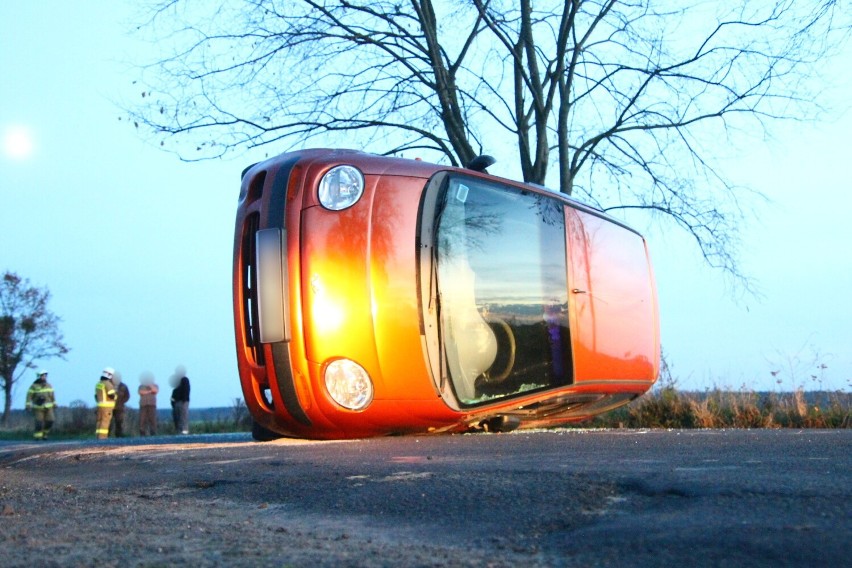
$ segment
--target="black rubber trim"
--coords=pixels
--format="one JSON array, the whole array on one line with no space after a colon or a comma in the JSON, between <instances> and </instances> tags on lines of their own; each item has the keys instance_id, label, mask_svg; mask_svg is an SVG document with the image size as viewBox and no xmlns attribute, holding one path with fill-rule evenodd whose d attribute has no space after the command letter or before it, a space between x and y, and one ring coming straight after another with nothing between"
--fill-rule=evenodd
<instances>
[{"instance_id":1,"label":"black rubber trim","mask_svg":"<svg viewBox=\"0 0 852 568\"><path fill-rule=\"evenodd\" d=\"M277 382L278 390L284 403L286 411L296 420L300 423L306 426L311 426L312 422L305 413L300 404L297 396L290 363L289 349L287 343L271 343L273 365L274 365Z\"/></svg>"},{"instance_id":2,"label":"black rubber trim","mask_svg":"<svg viewBox=\"0 0 852 568\"><path fill-rule=\"evenodd\" d=\"M276 383L286 411L296 420L305 426L312 426L312 422L306 414L300 404L296 392L293 376L288 344L283 342L269 344L272 351L272 362L276 377ZM285 229L285 205L287 198L287 192L291 173L294 166L301 157L297 155L280 163L267 198L265 210L267 214L263 220L265 228Z\"/></svg>"}]
</instances>

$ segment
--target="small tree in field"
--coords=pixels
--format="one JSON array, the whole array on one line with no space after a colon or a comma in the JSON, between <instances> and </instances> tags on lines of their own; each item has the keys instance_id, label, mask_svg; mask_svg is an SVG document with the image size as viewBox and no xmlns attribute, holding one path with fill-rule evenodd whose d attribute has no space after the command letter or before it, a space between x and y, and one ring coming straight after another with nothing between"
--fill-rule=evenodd
<instances>
[{"instance_id":1,"label":"small tree in field","mask_svg":"<svg viewBox=\"0 0 852 568\"><path fill-rule=\"evenodd\" d=\"M11 408L13 389L26 370L35 367L34 361L57 357L63 358L70 351L63 341L63 336L59 329L60 318L48 310L47 306L50 296L49 290L33 287L27 279L23 279L13 272L6 271L3 275L0 284L0 379L5 397L2 425L7 425Z\"/></svg>"}]
</instances>

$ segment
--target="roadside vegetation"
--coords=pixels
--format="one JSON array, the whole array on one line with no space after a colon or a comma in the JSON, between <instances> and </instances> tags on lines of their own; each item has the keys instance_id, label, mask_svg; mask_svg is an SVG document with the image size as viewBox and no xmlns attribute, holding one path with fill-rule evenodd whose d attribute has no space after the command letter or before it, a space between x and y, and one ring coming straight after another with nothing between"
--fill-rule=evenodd
<instances>
[{"instance_id":1,"label":"roadside vegetation","mask_svg":"<svg viewBox=\"0 0 852 568\"><path fill-rule=\"evenodd\" d=\"M251 432L251 420L243 399L235 399L230 407L190 409L190 434ZM67 406L56 407L56 421L50 433L50 439L54 440L95 438L95 407L87 405L84 401L78 400ZM0 429L0 440L20 439L25 440L32 438L33 418L23 410L16 410L11 413L9 425ZM158 409L158 435L177 435L171 417L171 409ZM139 409L127 407L125 418L125 430L130 437L139 437Z\"/></svg>"},{"instance_id":2,"label":"roadside vegetation","mask_svg":"<svg viewBox=\"0 0 852 568\"><path fill-rule=\"evenodd\" d=\"M625 407L573 425L582 428L654 428L677 429L743 428L852 428L852 391L805 390L802 386L787 391L759 392L743 386L738 389L716 387L702 391L680 390L664 359L660 379L652 390ZM243 399L235 399L230 407L190 409L191 434L246 432L251 431L251 419ZM79 439L94 438L95 422L95 409L82 401L74 401L69 406L57 408L55 425L51 433L51 439ZM0 439L28 440L32 437L32 417L21 410L12 411L8 426L0 428ZM158 435L176 435L169 409L160 409L158 413ZM138 409L127 408L126 429L132 437L138 435ZM816 387L820 386L819 375L813 375Z\"/></svg>"},{"instance_id":3,"label":"roadside vegetation","mask_svg":"<svg viewBox=\"0 0 852 568\"><path fill-rule=\"evenodd\" d=\"M774 392L758 392L744 385L737 389L716 387L702 391L687 391L678 389L676 381L664 355L659 380L651 391L624 407L579 424L586 427L621 428L852 428L852 394L846 390L827 391L822 388L823 374L827 368L819 353L801 353L782 357L777 371L769 371L780 389ZM805 379L809 380L814 388L804 389ZM782 390L784 383L793 385L791 389Z\"/></svg>"},{"instance_id":4,"label":"roadside vegetation","mask_svg":"<svg viewBox=\"0 0 852 568\"><path fill-rule=\"evenodd\" d=\"M842 391L818 391L806 392L801 389L790 392L758 392L746 389L730 390L717 388L700 392L679 391L673 383L656 388L631 404L577 425L584 427L620 428L852 428L852 394Z\"/></svg>"}]
</instances>

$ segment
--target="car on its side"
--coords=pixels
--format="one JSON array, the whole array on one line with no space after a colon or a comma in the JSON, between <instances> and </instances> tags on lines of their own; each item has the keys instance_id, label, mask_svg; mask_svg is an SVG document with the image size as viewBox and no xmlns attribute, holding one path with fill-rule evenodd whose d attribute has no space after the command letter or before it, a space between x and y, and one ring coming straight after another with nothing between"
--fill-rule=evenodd
<instances>
[{"instance_id":1,"label":"car on its side","mask_svg":"<svg viewBox=\"0 0 852 568\"><path fill-rule=\"evenodd\" d=\"M626 404L649 389L658 376L660 356L657 296L646 242L640 234L600 211L545 188L488 175L482 166L460 168L346 150L313 149L282 154L244 170L236 220L233 283L237 359L244 398L255 422L255 439L289 436L328 439L429 432L494 431L554 425L581 420Z\"/></svg>"}]
</instances>

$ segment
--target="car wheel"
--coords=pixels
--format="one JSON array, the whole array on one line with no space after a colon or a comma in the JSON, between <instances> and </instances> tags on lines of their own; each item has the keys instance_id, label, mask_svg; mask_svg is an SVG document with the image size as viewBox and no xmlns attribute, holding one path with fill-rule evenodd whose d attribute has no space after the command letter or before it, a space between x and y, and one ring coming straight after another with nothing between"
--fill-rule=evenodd
<instances>
[{"instance_id":1,"label":"car wheel","mask_svg":"<svg viewBox=\"0 0 852 568\"><path fill-rule=\"evenodd\" d=\"M485 432L494 433L510 432L520 427L521 423L520 419L515 416L499 415L486 419L479 423L479 427Z\"/></svg>"},{"instance_id":2,"label":"car wheel","mask_svg":"<svg viewBox=\"0 0 852 568\"><path fill-rule=\"evenodd\" d=\"M267 442L282 438L283 436L273 431L266 428L254 420L252 422L252 438L258 442Z\"/></svg>"}]
</instances>

